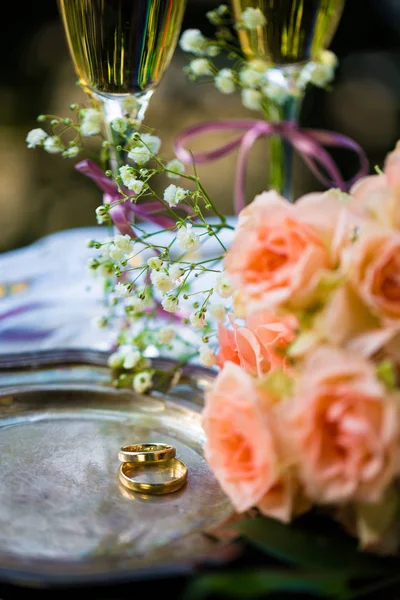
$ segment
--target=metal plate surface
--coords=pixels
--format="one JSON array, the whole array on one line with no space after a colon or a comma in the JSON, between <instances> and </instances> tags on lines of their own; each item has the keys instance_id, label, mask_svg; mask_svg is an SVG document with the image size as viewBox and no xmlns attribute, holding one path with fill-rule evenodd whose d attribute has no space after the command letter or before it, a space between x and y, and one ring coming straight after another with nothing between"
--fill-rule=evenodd
<instances>
[{"instance_id":1,"label":"metal plate surface","mask_svg":"<svg viewBox=\"0 0 400 600\"><path fill-rule=\"evenodd\" d=\"M25 355L11 358L0 357L0 580L27 585L62 585L152 577L156 573L179 573L212 559L215 554L215 543L206 533L233 516L232 506L220 489L202 454L204 436L201 426L202 395L213 380L213 372L199 367L185 367L177 384L171 389L160 389L149 396L140 396L129 390L119 390L112 386L106 362L108 356L100 352L67 351ZM122 488L117 477L119 447L142 441L159 441L175 445L178 457L186 463L189 471L188 482L182 490L163 496L144 496ZM170 360L155 359L156 366L167 371L174 365Z\"/></svg>"}]
</instances>

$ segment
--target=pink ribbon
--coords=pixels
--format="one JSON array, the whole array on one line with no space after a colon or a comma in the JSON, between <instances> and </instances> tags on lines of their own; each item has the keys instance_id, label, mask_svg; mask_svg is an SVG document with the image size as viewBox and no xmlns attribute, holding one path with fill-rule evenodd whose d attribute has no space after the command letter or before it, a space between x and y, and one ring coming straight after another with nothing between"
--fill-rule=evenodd
<instances>
[{"instance_id":1,"label":"pink ribbon","mask_svg":"<svg viewBox=\"0 0 400 600\"><path fill-rule=\"evenodd\" d=\"M79 172L84 174L94 181L102 190L104 194L104 202L111 205L109 214L115 226L124 235L126 234L133 238L137 237L132 227L132 218L134 215L143 220L151 222L164 229L172 228L176 228L176 221L162 213L166 207L159 201L149 201L138 204L127 201L121 202L122 197L115 182L105 175L104 171L93 161L89 159L78 163L75 167ZM188 210L187 206L178 206L175 208L182 208ZM126 190L127 195L134 195L128 190Z\"/></svg>"},{"instance_id":2,"label":"pink ribbon","mask_svg":"<svg viewBox=\"0 0 400 600\"><path fill-rule=\"evenodd\" d=\"M367 157L361 147L353 140L341 134L329 131L304 128L299 128L296 123L288 121L281 123L271 123L261 120L239 119L225 120L204 122L187 128L175 139L175 152L178 159L187 164L194 162L199 164L209 162L224 156L239 146L239 153L235 179L234 207L237 214L245 207L245 185L247 164L250 150L257 139L261 137L280 136L292 144L317 178L327 187L335 187L347 192L358 179L368 174L369 165ZM218 147L205 152L190 153L185 147L186 142L200 134L223 130L237 130L245 132L230 141ZM359 157L360 169L354 178L349 181L345 181L331 156L322 146L328 146L345 148L355 152Z\"/></svg>"}]
</instances>

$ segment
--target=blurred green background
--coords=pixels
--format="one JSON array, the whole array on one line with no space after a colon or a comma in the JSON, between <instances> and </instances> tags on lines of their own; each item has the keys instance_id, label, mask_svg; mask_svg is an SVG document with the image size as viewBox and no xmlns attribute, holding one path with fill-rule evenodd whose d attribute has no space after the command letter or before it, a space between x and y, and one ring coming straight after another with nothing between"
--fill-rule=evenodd
<instances>
[{"instance_id":1,"label":"blurred green background","mask_svg":"<svg viewBox=\"0 0 400 600\"><path fill-rule=\"evenodd\" d=\"M47 154L40 150L28 150L25 143L27 131L38 126L36 118L41 112L70 116L69 104L86 101L76 83L76 77L69 57L55 0L24 3L24 10L18 2L7 3L8 10L0 38L1 51L0 108L0 252L26 245L45 235L59 230L96 224L94 210L101 202L101 195L96 186L73 169L74 161ZM303 106L301 125L331 129L352 137L365 149L372 167L381 164L400 136L400 0L347 0L345 11L331 48L339 57L340 63L332 91L310 88ZM255 116L242 107L239 95L223 96L209 84L191 83L181 69L189 60L178 48L167 73L154 96L146 117L146 124L155 128L162 139L164 155L172 155L173 138L185 127L203 120ZM228 214L232 212L232 193L236 154L232 154L210 164L201 166L199 170L205 184L220 209ZM261 139L253 148L248 171L247 193L249 198L268 187L267 142ZM220 3L207 0L189 0L183 28L196 27L211 35L204 13ZM298 157L295 167L296 194L300 194L322 188ZM358 167L354 157L346 151L336 151L335 157L345 176L350 177ZM203 148L218 141L214 136L195 149Z\"/></svg>"}]
</instances>

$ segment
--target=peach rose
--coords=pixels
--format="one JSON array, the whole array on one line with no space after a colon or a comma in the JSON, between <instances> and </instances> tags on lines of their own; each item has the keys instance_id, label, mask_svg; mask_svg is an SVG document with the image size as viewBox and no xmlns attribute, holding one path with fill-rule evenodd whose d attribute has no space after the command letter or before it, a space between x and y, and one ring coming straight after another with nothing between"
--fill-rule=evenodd
<instances>
[{"instance_id":1,"label":"peach rose","mask_svg":"<svg viewBox=\"0 0 400 600\"><path fill-rule=\"evenodd\" d=\"M227 329L221 323L218 330L219 352L217 356L217 365L222 368L225 362L229 361L239 365L246 371L251 374L260 376L276 366L284 366L286 361L282 351L294 339L294 332L297 322L295 318L289 316L280 319L274 315L265 311L249 316L245 326L239 326L231 318L232 329Z\"/></svg>"},{"instance_id":2,"label":"peach rose","mask_svg":"<svg viewBox=\"0 0 400 600\"><path fill-rule=\"evenodd\" d=\"M302 372L294 398L285 403L284 418L288 440L298 458L300 473L307 495L319 503L345 503L349 501L378 502L398 471L399 449L399 409L398 396L388 393L376 377L373 363L358 358L353 354L328 347L320 347L309 359Z\"/></svg>"},{"instance_id":3,"label":"peach rose","mask_svg":"<svg viewBox=\"0 0 400 600\"><path fill-rule=\"evenodd\" d=\"M344 208L337 194L313 194L305 197L294 204L289 203L275 192L268 192L260 195L240 213L235 237L225 259L225 267L233 285L237 289L248 314L261 310L273 310L277 307L286 303L293 307L303 307L310 303L322 271L335 268L337 260L337 248L344 238L343 234L337 235L337 226Z\"/></svg>"},{"instance_id":4,"label":"peach rose","mask_svg":"<svg viewBox=\"0 0 400 600\"><path fill-rule=\"evenodd\" d=\"M400 228L400 142L398 142L394 151L388 154L386 158L382 174L369 176L361 179L351 188L350 193L352 197L351 208L363 217L371 218L382 225L396 228Z\"/></svg>"},{"instance_id":5,"label":"peach rose","mask_svg":"<svg viewBox=\"0 0 400 600\"><path fill-rule=\"evenodd\" d=\"M288 522L296 508L297 486L291 482L289 473L283 470L283 459L281 454L278 423L274 411L273 401L257 388L255 380L237 365L227 362L216 378L212 389L206 394L203 415L203 427L206 438L204 450L206 459L222 488L231 501L236 511L240 513L257 506L266 515Z\"/></svg>"},{"instance_id":6,"label":"peach rose","mask_svg":"<svg viewBox=\"0 0 400 600\"><path fill-rule=\"evenodd\" d=\"M349 256L349 276L354 289L374 314L377 316L389 319L400 319L400 233L378 227L368 226L361 233Z\"/></svg>"}]
</instances>

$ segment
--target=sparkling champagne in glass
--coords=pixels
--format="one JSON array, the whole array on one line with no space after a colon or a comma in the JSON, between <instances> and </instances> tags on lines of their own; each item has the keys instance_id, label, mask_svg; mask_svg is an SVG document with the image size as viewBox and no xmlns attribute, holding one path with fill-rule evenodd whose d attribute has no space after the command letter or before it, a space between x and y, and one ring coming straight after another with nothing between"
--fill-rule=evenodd
<instances>
[{"instance_id":1,"label":"sparkling champagne in glass","mask_svg":"<svg viewBox=\"0 0 400 600\"><path fill-rule=\"evenodd\" d=\"M114 144L115 138L110 123L116 118L125 115L127 106L135 107L134 117L139 123L143 120L149 101L170 63L177 44L187 0L58 0L69 48L80 83L87 94L103 106L110 141ZM116 150L112 163L114 173L123 161Z\"/></svg>"},{"instance_id":2,"label":"sparkling champagne in glass","mask_svg":"<svg viewBox=\"0 0 400 600\"><path fill-rule=\"evenodd\" d=\"M290 121L297 123L305 90L298 84L298 76L301 70L308 62L317 60L320 53L330 45L341 18L346 0L232 0L235 21L240 25L243 13L248 7L260 9L265 17L265 24L252 30L238 27L239 41L244 55L249 59L262 59L271 65L271 80L277 83L286 82L296 93L289 95L287 100L281 107L271 102L266 114L267 118L274 121ZM289 145L277 139L272 139L270 174L277 190L285 195L289 200L293 200L292 181L293 150Z\"/></svg>"}]
</instances>

